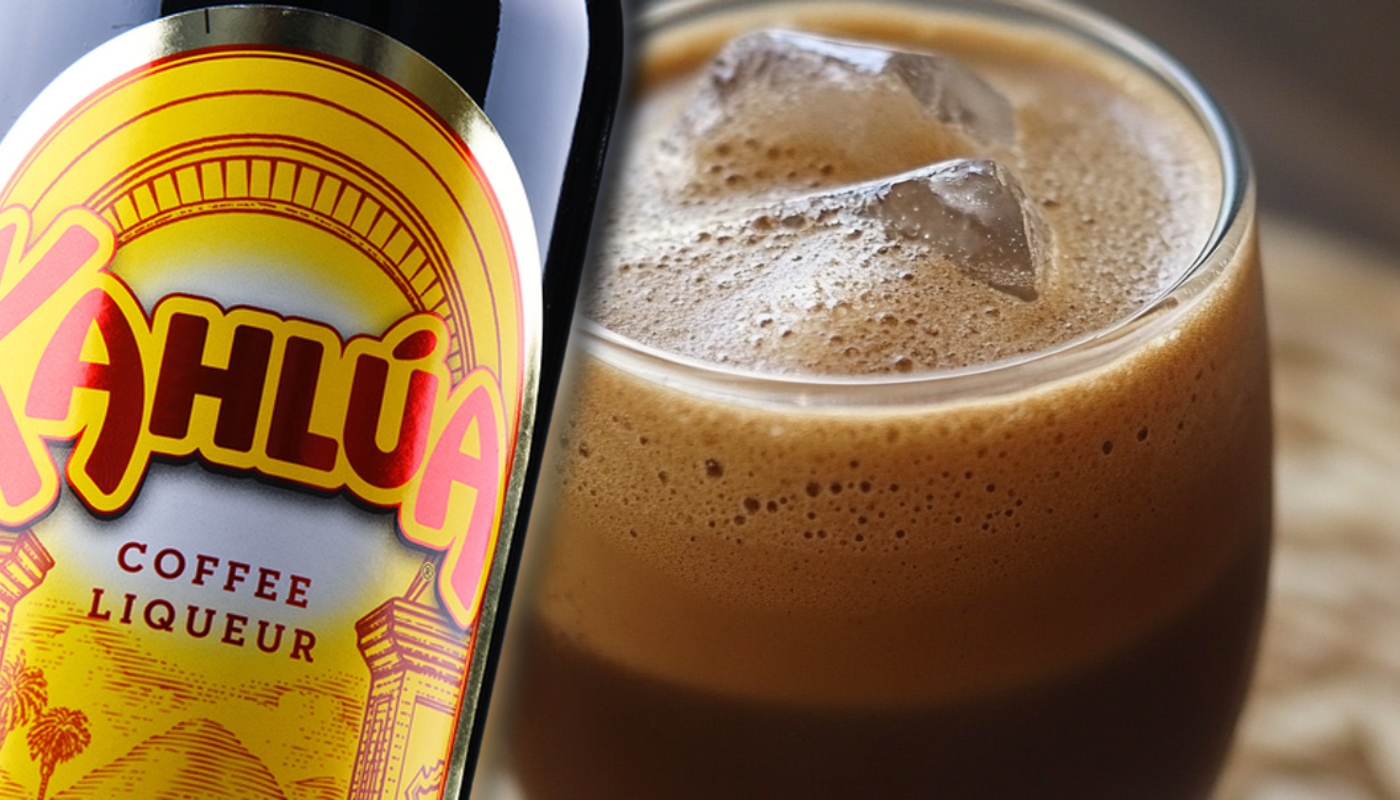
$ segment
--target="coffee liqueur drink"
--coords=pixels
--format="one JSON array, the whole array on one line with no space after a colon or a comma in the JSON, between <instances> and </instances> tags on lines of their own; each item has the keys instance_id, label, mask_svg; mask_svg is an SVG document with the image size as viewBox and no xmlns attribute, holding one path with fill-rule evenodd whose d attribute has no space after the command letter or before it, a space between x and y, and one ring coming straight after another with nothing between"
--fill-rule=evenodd
<instances>
[{"instance_id":1,"label":"coffee liqueur drink","mask_svg":"<svg viewBox=\"0 0 1400 800\"><path fill-rule=\"evenodd\" d=\"M1248 179L1234 143L1209 104L1154 51L1099 21L1058 7L941 11L913 5L810 4L664 12L651 29L631 141L593 283L573 406L555 418L549 523L535 528L551 540L522 657L510 759L527 798L1061 798L1119 800L1206 798L1225 753L1248 680L1262 606L1270 528L1270 421L1265 336Z\"/></svg>"}]
</instances>

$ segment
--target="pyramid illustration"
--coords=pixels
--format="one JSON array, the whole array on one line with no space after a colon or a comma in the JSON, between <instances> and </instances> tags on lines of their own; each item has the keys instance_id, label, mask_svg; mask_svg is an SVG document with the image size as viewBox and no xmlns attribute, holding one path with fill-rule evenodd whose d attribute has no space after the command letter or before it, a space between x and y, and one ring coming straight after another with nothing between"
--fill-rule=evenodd
<instances>
[{"instance_id":1,"label":"pyramid illustration","mask_svg":"<svg viewBox=\"0 0 1400 800\"><path fill-rule=\"evenodd\" d=\"M217 723L206 719L184 721L164 733L153 736L112 762L91 772L69 788L55 796L55 800L112 800L116 798L147 798L165 800L289 800L265 765L245 748L233 733Z\"/></svg>"}]
</instances>

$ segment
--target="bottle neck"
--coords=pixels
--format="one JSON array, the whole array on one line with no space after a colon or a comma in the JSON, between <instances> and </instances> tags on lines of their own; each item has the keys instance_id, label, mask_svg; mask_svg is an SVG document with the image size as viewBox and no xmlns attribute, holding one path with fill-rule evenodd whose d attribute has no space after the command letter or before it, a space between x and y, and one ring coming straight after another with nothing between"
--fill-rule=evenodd
<instances>
[{"instance_id":1,"label":"bottle neck","mask_svg":"<svg viewBox=\"0 0 1400 800\"><path fill-rule=\"evenodd\" d=\"M452 2L448 0L279 0L278 4L331 14L375 29L386 34L421 54L449 74L479 105L483 105L491 77L501 15L501 0L473 0L469 2ZM213 3L196 0L162 0L160 14L165 15L227 3Z\"/></svg>"}]
</instances>

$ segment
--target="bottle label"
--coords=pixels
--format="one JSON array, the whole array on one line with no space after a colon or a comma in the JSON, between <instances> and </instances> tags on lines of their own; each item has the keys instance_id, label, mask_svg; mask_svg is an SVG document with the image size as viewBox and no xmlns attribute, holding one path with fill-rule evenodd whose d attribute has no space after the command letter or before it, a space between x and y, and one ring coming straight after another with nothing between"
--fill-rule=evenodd
<instances>
[{"instance_id":1,"label":"bottle label","mask_svg":"<svg viewBox=\"0 0 1400 800\"><path fill-rule=\"evenodd\" d=\"M231 6L158 20L114 39L71 67L30 108L0 146L0 771L0 781L40 796L435 799L459 787L509 531L518 504L534 401L540 318L539 260L524 191L504 145L469 96L419 56L381 34L321 13Z\"/></svg>"}]
</instances>

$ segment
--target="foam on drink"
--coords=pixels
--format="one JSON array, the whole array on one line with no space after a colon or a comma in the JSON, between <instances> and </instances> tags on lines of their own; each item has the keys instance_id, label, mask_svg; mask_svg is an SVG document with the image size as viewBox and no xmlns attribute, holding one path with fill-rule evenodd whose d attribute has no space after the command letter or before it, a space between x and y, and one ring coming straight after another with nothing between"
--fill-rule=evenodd
<instances>
[{"instance_id":1,"label":"foam on drink","mask_svg":"<svg viewBox=\"0 0 1400 800\"><path fill-rule=\"evenodd\" d=\"M1106 327L1160 295L1193 259L1211 226L1220 197L1218 165L1203 134L1148 79L1092 61L1063 40L1028 33L1010 40L949 21L924 41L968 62L940 87L941 95L970 94L969 107L1008 105L1006 120L991 111L933 114L906 82L882 73L849 75L821 83L818 67L793 68L799 56L769 56L767 69L740 70L723 61L695 79L695 48L654 67L626 168L629 189L619 196L589 312L613 331L678 354L765 371L834 374L929 371L989 363L1044 349ZM793 205L814 194L838 200L865 185L952 158L993 158L1023 189L1030 226L1051 230L1031 293L993 286L936 245L830 216L796 213ZM918 58L907 43L897 57ZM725 50L755 50L763 41ZM759 87L727 88L744 80ZM1028 70L1027 51L1039 54ZM936 63L961 63L935 54Z\"/></svg>"},{"instance_id":2,"label":"foam on drink","mask_svg":"<svg viewBox=\"0 0 1400 800\"><path fill-rule=\"evenodd\" d=\"M1249 236L1208 289L1105 364L1028 377L966 395L886 406L874 387L856 407L813 407L798 388L785 401L724 399L702 384L643 380L590 356L580 362L577 403L555 421L553 551L539 594L540 646L574 654L555 698L587 693L592 667L659 689L638 707L664 709L660 695L753 708L872 714L951 714L903 729L933 736L985 717L1006 735L1053 742L1073 687L1169 683L1180 670L1144 653L1204 651L1218 656L1194 679L1221 687L1199 711L1209 723L1114 733L1071 748L1092 763L1102 748L1143 735L1142 754L1195 738L1205 766L1170 767L1184 782L1208 782L1238 706L1259 611L1270 515L1268 385L1256 258ZM1014 135L976 135L885 92L786 88L757 114L695 124L696 71L746 19L656 36L609 237L585 308L602 326L652 347L710 364L792 377L888 375L897 382L1022 358L1089 336L1146 309L1183 275L1207 240L1223 196L1218 156L1194 119L1162 86L1074 41L1008 24L887 9L871 14L807 8L789 13L804 29L953 56L1014 110ZM1031 292L997 284L893 226L882 212L854 215L836 200L869 198L896 177L949 158L990 159L1014 176L1029 232L1044 226ZM949 757L948 767L1026 750L1005 744ZM1137 692L1105 705L1132 718ZM551 705L540 716L564 728L569 714ZM930 765L954 751L929 744Z\"/></svg>"}]
</instances>

